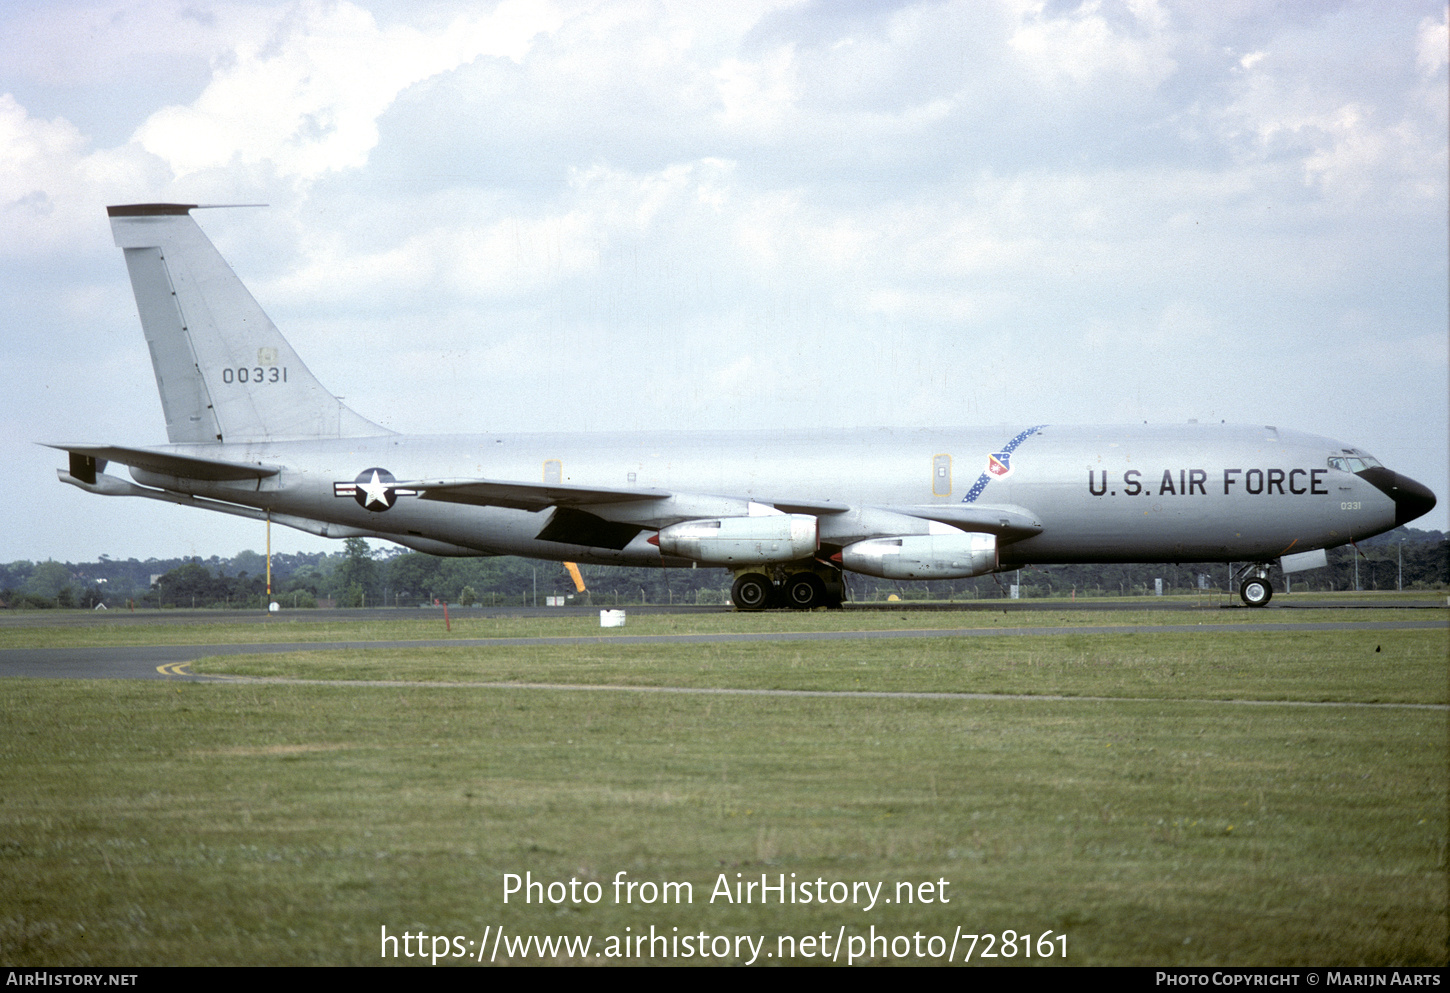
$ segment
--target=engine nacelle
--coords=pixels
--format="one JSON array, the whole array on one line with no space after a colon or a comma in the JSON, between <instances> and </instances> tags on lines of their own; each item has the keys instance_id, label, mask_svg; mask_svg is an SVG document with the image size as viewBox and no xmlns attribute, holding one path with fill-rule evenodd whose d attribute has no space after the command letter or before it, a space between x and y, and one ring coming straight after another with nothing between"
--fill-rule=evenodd
<instances>
[{"instance_id":1,"label":"engine nacelle","mask_svg":"<svg viewBox=\"0 0 1450 993\"><path fill-rule=\"evenodd\" d=\"M887 579L920 580L966 578L993 572L998 565L996 537L990 534L972 533L951 529L951 533L938 533L869 539L846 546L840 554L841 565L847 570Z\"/></svg>"},{"instance_id":2,"label":"engine nacelle","mask_svg":"<svg viewBox=\"0 0 1450 993\"><path fill-rule=\"evenodd\" d=\"M729 517L681 522L659 530L656 542L662 554L687 558L704 564L735 566L783 563L813 557L819 546L817 519L810 515L774 513L766 516Z\"/></svg>"}]
</instances>

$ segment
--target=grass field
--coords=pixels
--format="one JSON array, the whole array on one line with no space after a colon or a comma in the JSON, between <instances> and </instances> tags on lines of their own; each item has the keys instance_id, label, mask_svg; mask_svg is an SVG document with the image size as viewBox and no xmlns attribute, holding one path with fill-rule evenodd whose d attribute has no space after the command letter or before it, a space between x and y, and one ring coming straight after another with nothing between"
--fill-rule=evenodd
<instances>
[{"instance_id":1,"label":"grass field","mask_svg":"<svg viewBox=\"0 0 1450 993\"><path fill-rule=\"evenodd\" d=\"M198 673L289 677L293 682L0 681L0 960L7 964L379 964L382 933L439 936L471 961L503 931L496 960L611 962L609 938L705 936L706 948L764 962L784 951L861 953L863 962L936 963L958 933L1033 935L1035 955L981 960L995 964L1446 964L1447 712L1447 664L1446 630L1264 634L1213 622L1188 632L861 641L380 649L219 658L195 663ZM709 899L716 884L761 880L880 885L885 899L903 882L933 902L739 904ZM662 618L662 634L723 625L833 630L843 614ZM599 884L599 902L504 902L505 879L529 872L534 880ZM692 885L692 903L616 903L613 879ZM529 935L591 937L590 955L509 954L508 942ZM443 681L685 688L679 693L429 685ZM908 627L976 627L970 614L904 615ZM855 691L989 693L986 700L861 696ZM1067 614L1061 625L1127 623L1097 614ZM717 693L729 689L815 690L816 696ZM1014 626L1053 626L1037 612L1010 618ZM897 615L869 615L854 622L877 629ZM1157 613L1125 615L1150 624L1174 623ZM1037 958L1046 931L1055 955ZM406 685L347 685L386 678Z\"/></svg>"},{"instance_id":2,"label":"grass field","mask_svg":"<svg viewBox=\"0 0 1450 993\"><path fill-rule=\"evenodd\" d=\"M26 648L402 640L461 640L492 638L553 637L738 633L780 633L810 631L992 629L1121 625L1173 625L1238 626L1271 623L1395 621L1444 617L1444 613L1370 608L1339 608L1276 610L1222 609L1215 605L1192 606L1193 600L1184 597L1182 608L1142 612L1125 604L1123 610L1018 610L977 606L962 610L884 610L796 612L671 614L629 613L626 628L601 629L596 612L549 616L478 616L482 611L454 612L446 628L441 611L400 609L388 620L337 620L334 614L323 619L308 611L285 611L271 618L256 612L228 622L204 623L188 620L185 611L154 612L146 623L107 622L81 612L39 612L35 625L26 625L27 614L11 614L0 628L0 649ZM65 613L80 614L84 624L44 623L61 619ZM1404 594L1439 605L1444 594ZM1296 604L1312 603L1311 595L1298 595Z\"/></svg>"}]
</instances>

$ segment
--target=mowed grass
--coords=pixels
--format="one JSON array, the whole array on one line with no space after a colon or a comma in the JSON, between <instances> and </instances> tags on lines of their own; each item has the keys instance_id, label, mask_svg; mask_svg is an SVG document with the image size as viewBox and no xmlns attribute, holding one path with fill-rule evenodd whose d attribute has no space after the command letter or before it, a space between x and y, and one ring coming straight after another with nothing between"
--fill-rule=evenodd
<instances>
[{"instance_id":1,"label":"mowed grass","mask_svg":"<svg viewBox=\"0 0 1450 993\"><path fill-rule=\"evenodd\" d=\"M1135 625L1236 626L1269 623L1296 624L1321 622L1348 623L1443 619L1446 613L1421 609L1306 607L1260 610L1235 607L1225 609L1206 599L1197 607L1191 598L1182 598L1182 608L1143 610L1022 609L981 605L951 610L858 610L809 612L779 611L751 614L722 610L705 613L627 613L627 626L616 629L601 629L597 612L526 616L482 616L483 610L454 611L446 627L441 610L399 610L388 619L337 620L335 613L319 619L304 611L286 611L271 617L257 613L236 621L206 623L182 618L170 623L165 612L148 616L144 621L100 621L88 615L74 625L59 624L60 612L46 612L29 625L25 614L11 615L0 629L0 649L165 645L345 642L363 641L468 640L499 638L648 636L690 634L819 632L824 631L993 629ZM1295 604L1318 603L1301 594Z\"/></svg>"},{"instance_id":2,"label":"mowed grass","mask_svg":"<svg viewBox=\"0 0 1450 993\"><path fill-rule=\"evenodd\" d=\"M427 681L791 690L1019 694L1161 699L1279 700L1445 704L1450 696L1446 673L1450 631L1443 629L1311 633L1257 632L1214 629L1164 633L733 642L693 644L607 644L399 648L212 657L194 662L191 671L200 674L335 680Z\"/></svg>"},{"instance_id":3,"label":"mowed grass","mask_svg":"<svg viewBox=\"0 0 1450 993\"><path fill-rule=\"evenodd\" d=\"M1214 629L1199 633L729 644L361 651L210 660L197 670L274 671L297 677L886 690L919 689L1131 698L1108 700L945 700L395 686L0 680L0 960L8 964L378 964L381 929L482 940L489 926L513 935L590 935L596 955L611 934L756 935L774 953L778 935L884 935L1065 932L1070 964L1444 964L1446 953L1447 718L1444 709L1232 703L1227 699L1443 702L1448 681L1444 630L1273 634ZM708 897L722 872L729 882L760 878L882 883L947 881L950 903L860 906L728 904ZM503 903L504 874L530 872L537 881L600 881L598 904ZM610 883L621 870L629 880L692 883L693 903L616 905Z\"/></svg>"}]
</instances>

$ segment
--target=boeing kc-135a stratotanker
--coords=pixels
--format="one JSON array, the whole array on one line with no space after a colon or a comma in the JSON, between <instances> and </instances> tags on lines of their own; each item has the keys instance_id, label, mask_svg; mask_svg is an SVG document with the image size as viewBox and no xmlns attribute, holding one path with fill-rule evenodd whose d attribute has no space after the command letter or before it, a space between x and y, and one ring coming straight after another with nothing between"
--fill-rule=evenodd
<instances>
[{"instance_id":1,"label":"boeing kc-135a stratotanker","mask_svg":"<svg viewBox=\"0 0 1450 993\"><path fill-rule=\"evenodd\" d=\"M380 538L435 556L509 555L609 565L722 567L734 571L733 602L740 609L834 605L844 597L843 570L899 580L960 579L1033 564L1100 562L1239 562L1240 597L1254 607L1269 603L1271 566L1290 572L1326 564L1324 550L1390 530L1428 512L1437 502L1427 487L1393 471L1351 444L1269 426L1065 426L1041 424L993 428L617 434L554 433L417 436L394 433L352 411L318 383L195 222L190 204L138 204L108 207L115 242L123 251L156 376L170 444L143 448L98 444L53 444L71 455L60 480L95 494L137 496L283 524L322 536ZM109 462L129 466L130 480L106 471Z\"/></svg>"}]
</instances>

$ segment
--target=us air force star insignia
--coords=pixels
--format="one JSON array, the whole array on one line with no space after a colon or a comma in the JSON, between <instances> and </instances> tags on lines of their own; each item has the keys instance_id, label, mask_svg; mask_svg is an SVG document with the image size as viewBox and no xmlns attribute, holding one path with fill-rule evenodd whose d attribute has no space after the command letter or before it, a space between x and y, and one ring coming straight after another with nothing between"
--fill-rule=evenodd
<instances>
[{"instance_id":1,"label":"us air force star insignia","mask_svg":"<svg viewBox=\"0 0 1450 993\"><path fill-rule=\"evenodd\" d=\"M363 507L371 509L375 503L382 505L379 509L385 510L391 506L392 493L386 483L394 481L390 475L387 482L381 481L378 469L373 469L370 481L364 481L364 477L360 476L357 481L357 498Z\"/></svg>"},{"instance_id":2,"label":"us air force star insignia","mask_svg":"<svg viewBox=\"0 0 1450 993\"><path fill-rule=\"evenodd\" d=\"M334 497L352 496L360 506L371 512L381 512L390 509L400 495L416 495L417 490L396 488L394 476L385 469L375 467L362 471L352 483L334 482Z\"/></svg>"}]
</instances>

